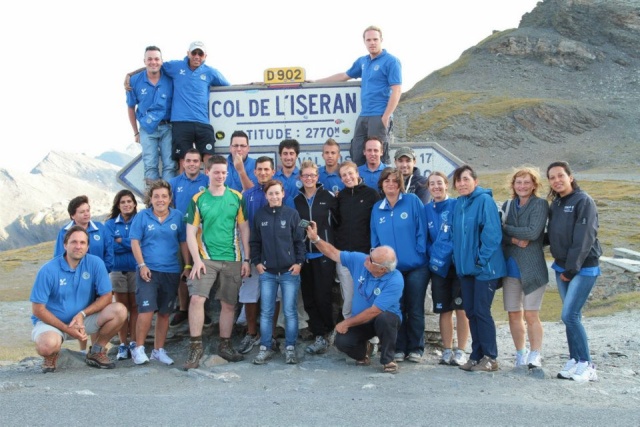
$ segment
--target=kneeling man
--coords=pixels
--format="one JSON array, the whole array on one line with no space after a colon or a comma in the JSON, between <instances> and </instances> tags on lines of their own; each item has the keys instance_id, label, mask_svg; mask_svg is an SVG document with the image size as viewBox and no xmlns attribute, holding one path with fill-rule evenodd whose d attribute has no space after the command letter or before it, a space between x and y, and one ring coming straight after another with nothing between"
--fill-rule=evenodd
<instances>
[{"instance_id":1,"label":"kneeling man","mask_svg":"<svg viewBox=\"0 0 640 427\"><path fill-rule=\"evenodd\" d=\"M402 274L395 269L397 262L395 251L391 247L383 246L372 249L369 255L357 252L341 251L318 237L316 224L312 221L307 229L308 238L324 255L347 268L354 279L354 289L352 305L352 316L337 324L335 328L336 332L335 344L337 348L355 360L357 365L369 365L370 344L368 340L377 335L380 340L380 361L384 368L384 372L395 373L399 370L394 360L395 346L398 329L401 323L400 299L404 284Z\"/></svg>"},{"instance_id":2,"label":"kneeling man","mask_svg":"<svg viewBox=\"0 0 640 427\"><path fill-rule=\"evenodd\" d=\"M106 354L106 346L109 341L118 331L128 316L126 307L119 303L112 303L112 286L104 262L98 257L87 253L89 242L87 231L80 226L73 226L66 233L64 239L64 253L48 262L39 270L31 293L33 330L32 337L38 354L44 357L42 368L43 373L55 371L58 354L65 339L86 340L89 334L92 338L92 346L84 361L90 366L111 369L115 366Z\"/></svg>"}]
</instances>

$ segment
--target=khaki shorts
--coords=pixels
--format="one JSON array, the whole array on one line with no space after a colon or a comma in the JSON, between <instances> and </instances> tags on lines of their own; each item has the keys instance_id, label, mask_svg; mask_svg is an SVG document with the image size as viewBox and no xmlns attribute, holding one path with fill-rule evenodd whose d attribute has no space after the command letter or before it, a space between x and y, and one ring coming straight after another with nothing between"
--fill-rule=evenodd
<instances>
[{"instance_id":1,"label":"khaki shorts","mask_svg":"<svg viewBox=\"0 0 640 427\"><path fill-rule=\"evenodd\" d=\"M136 272L120 272L114 271L109 274L111 280L113 292L120 293L135 293L136 287Z\"/></svg>"},{"instance_id":2,"label":"khaki shorts","mask_svg":"<svg viewBox=\"0 0 640 427\"><path fill-rule=\"evenodd\" d=\"M77 339L42 321L37 321L32 331L32 341L36 341L37 337L41 334L47 332L54 332L58 334L62 337L62 341L69 340L74 340ZM88 316L84 319L85 331L87 335L93 334L98 332L99 328L97 322L97 318L100 313L95 313Z\"/></svg>"},{"instance_id":3,"label":"khaki shorts","mask_svg":"<svg viewBox=\"0 0 640 427\"><path fill-rule=\"evenodd\" d=\"M257 303L260 297L259 276L256 268L252 263L249 277L245 277L242 281L242 285L239 291L239 303Z\"/></svg>"},{"instance_id":4,"label":"khaki shorts","mask_svg":"<svg viewBox=\"0 0 640 427\"><path fill-rule=\"evenodd\" d=\"M528 311L539 311L541 307L543 298L547 285L542 286L531 293L527 295L524 294L520 279L509 277L502 278L503 288L503 297L504 309L509 312Z\"/></svg>"},{"instance_id":5,"label":"khaki shorts","mask_svg":"<svg viewBox=\"0 0 640 427\"><path fill-rule=\"evenodd\" d=\"M196 295L208 298L212 287L218 278L219 286L214 298L228 304L235 305L238 301L238 296L240 288L242 284L241 272L242 262L203 260L206 270L206 274L201 274L200 279L188 280L187 284L190 296Z\"/></svg>"}]
</instances>

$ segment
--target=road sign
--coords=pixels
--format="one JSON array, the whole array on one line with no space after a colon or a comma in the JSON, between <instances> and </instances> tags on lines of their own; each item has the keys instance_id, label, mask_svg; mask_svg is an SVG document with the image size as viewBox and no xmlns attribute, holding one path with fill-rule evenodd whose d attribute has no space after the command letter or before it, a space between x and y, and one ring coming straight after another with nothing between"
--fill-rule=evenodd
<instances>
[{"instance_id":1,"label":"road sign","mask_svg":"<svg viewBox=\"0 0 640 427\"><path fill-rule=\"evenodd\" d=\"M392 160L396 150L401 147L408 146L412 148L416 155L416 165L424 176L428 176L433 171L440 171L451 177L455 169L464 163L437 143L428 143L410 143L396 144L390 147L390 156ZM143 196L144 190L144 173L141 155L138 155L117 174L118 182L132 191L139 196ZM319 166L324 166L324 161L322 157L322 145L308 146L301 146L301 151L298 157L298 167L306 160L311 160ZM270 147L251 147L253 151L249 154L253 159L262 156L268 156L274 159L277 168L280 164L276 151ZM350 160L349 153L349 145L343 144L341 148L341 161ZM223 147L218 150L219 154L226 156L228 152L228 147Z\"/></svg>"}]
</instances>

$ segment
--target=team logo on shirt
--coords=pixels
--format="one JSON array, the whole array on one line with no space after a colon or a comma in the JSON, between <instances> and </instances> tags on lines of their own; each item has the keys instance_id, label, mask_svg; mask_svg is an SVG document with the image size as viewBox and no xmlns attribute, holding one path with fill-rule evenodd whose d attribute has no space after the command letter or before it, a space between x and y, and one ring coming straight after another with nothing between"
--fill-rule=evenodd
<instances>
[{"instance_id":1,"label":"team logo on shirt","mask_svg":"<svg viewBox=\"0 0 640 427\"><path fill-rule=\"evenodd\" d=\"M67 284L67 283L66 279L62 278L59 281L59 286L66 286Z\"/></svg>"},{"instance_id":2,"label":"team logo on shirt","mask_svg":"<svg viewBox=\"0 0 640 427\"><path fill-rule=\"evenodd\" d=\"M574 208L574 206L564 206L564 213L569 213L573 212Z\"/></svg>"},{"instance_id":3,"label":"team logo on shirt","mask_svg":"<svg viewBox=\"0 0 640 427\"><path fill-rule=\"evenodd\" d=\"M94 240L99 241L101 239L99 235L95 234L97 235L94 235Z\"/></svg>"},{"instance_id":4,"label":"team logo on shirt","mask_svg":"<svg viewBox=\"0 0 640 427\"><path fill-rule=\"evenodd\" d=\"M358 279L358 283L361 285L363 285L365 281L365 277L361 276Z\"/></svg>"},{"instance_id":5,"label":"team logo on shirt","mask_svg":"<svg viewBox=\"0 0 640 427\"><path fill-rule=\"evenodd\" d=\"M179 193L183 192L183 187L177 187L175 191L177 192L175 193Z\"/></svg>"},{"instance_id":6,"label":"team logo on shirt","mask_svg":"<svg viewBox=\"0 0 640 427\"><path fill-rule=\"evenodd\" d=\"M446 222L449 215L449 211L443 211L440 216L441 220L444 222Z\"/></svg>"},{"instance_id":7,"label":"team logo on shirt","mask_svg":"<svg viewBox=\"0 0 640 427\"><path fill-rule=\"evenodd\" d=\"M120 231L119 230L115 230L115 234L116 236L120 235Z\"/></svg>"},{"instance_id":8,"label":"team logo on shirt","mask_svg":"<svg viewBox=\"0 0 640 427\"><path fill-rule=\"evenodd\" d=\"M175 224L171 224L170 227L170 229L174 231L177 230L177 225Z\"/></svg>"},{"instance_id":9,"label":"team logo on shirt","mask_svg":"<svg viewBox=\"0 0 640 427\"><path fill-rule=\"evenodd\" d=\"M268 226L268 221L263 221L265 222L261 222L261 226L265 227Z\"/></svg>"},{"instance_id":10,"label":"team logo on shirt","mask_svg":"<svg viewBox=\"0 0 640 427\"><path fill-rule=\"evenodd\" d=\"M204 81L206 80L206 75L202 74L201 76L200 74L200 79Z\"/></svg>"},{"instance_id":11,"label":"team logo on shirt","mask_svg":"<svg viewBox=\"0 0 640 427\"><path fill-rule=\"evenodd\" d=\"M182 75L186 75L186 70L182 69L180 69L179 74Z\"/></svg>"},{"instance_id":12,"label":"team logo on shirt","mask_svg":"<svg viewBox=\"0 0 640 427\"><path fill-rule=\"evenodd\" d=\"M85 272L82 273L82 278L85 280L89 280L91 276L90 277L90 273L85 271Z\"/></svg>"},{"instance_id":13,"label":"team logo on shirt","mask_svg":"<svg viewBox=\"0 0 640 427\"><path fill-rule=\"evenodd\" d=\"M147 90L146 88L142 88L140 92L141 95L145 95L147 94Z\"/></svg>"},{"instance_id":14,"label":"team logo on shirt","mask_svg":"<svg viewBox=\"0 0 640 427\"><path fill-rule=\"evenodd\" d=\"M148 224L147 227L148 231L153 231L155 228L154 224Z\"/></svg>"},{"instance_id":15,"label":"team logo on shirt","mask_svg":"<svg viewBox=\"0 0 640 427\"><path fill-rule=\"evenodd\" d=\"M213 148L214 147L210 144L208 144L204 147L208 150L212 150Z\"/></svg>"},{"instance_id":16,"label":"team logo on shirt","mask_svg":"<svg viewBox=\"0 0 640 427\"><path fill-rule=\"evenodd\" d=\"M376 296L380 295L381 291L379 287L376 287L373 292Z\"/></svg>"},{"instance_id":17,"label":"team logo on shirt","mask_svg":"<svg viewBox=\"0 0 640 427\"><path fill-rule=\"evenodd\" d=\"M296 181L296 183L295 183L297 188L300 189L303 185L304 184L300 181Z\"/></svg>"},{"instance_id":18,"label":"team logo on shirt","mask_svg":"<svg viewBox=\"0 0 640 427\"><path fill-rule=\"evenodd\" d=\"M199 192L203 191L207 188L206 187L202 186L200 186L198 190L199 190Z\"/></svg>"},{"instance_id":19,"label":"team logo on shirt","mask_svg":"<svg viewBox=\"0 0 640 427\"><path fill-rule=\"evenodd\" d=\"M408 217L408 213L406 212L402 212L400 216L401 219L407 219Z\"/></svg>"},{"instance_id":20,"label":"team logo on shirt","mask_svg":"<svg viewBox=\"0 0 640 427\"><path fill-rule=\"evenodd\" d=\"M379 218L379 224L384 224L386 221L386 217L383 217Z\"/></svg>"},{"instance_id":21,"label":"team logo on shirt","mask_svg":"<svg viewBox=\"0 0 640 427\"><path fill-rule=\"evenodd\" d=\"M374 67L374 71L378 71L380 67L379 65L375 65Z\"/></svg>"},{"instance_id":22,"label":"team logo on shirt","mask_svg":"<svg viewBox=\"0 0 640 427\"><path fill-rule=\"evenodd\" d=\"M280 223L280 225L282 229L286 228L286 220L281 220Z\"/></svg>"},{"instance_id":23,"label":"team logo on shirt","mask_svg":"<svg viewBox=\"0 0 640 427\"><path fill-rule=\"evenodd\" d=\"M428 227L429 229L433 228L433 222L431 221L428 222Z\"/></svg>"}]
</instances>

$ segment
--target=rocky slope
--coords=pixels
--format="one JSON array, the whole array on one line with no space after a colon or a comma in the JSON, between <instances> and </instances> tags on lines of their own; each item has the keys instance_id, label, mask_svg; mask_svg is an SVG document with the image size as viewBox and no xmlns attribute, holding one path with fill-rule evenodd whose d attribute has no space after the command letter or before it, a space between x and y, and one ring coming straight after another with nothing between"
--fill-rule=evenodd
<instances>
[{"instance_id":1,"label":"rocky slope","mask_svg":"<svg viewBox=\"0 0 640 427\"><path fill-rule=\"evenodd\" d=\"M527 162L543 167L555 159L569 160L577 170L609 166L615 169L635 169L640 163L640 126L639 122L640 76L640 0L544 0L532 11L524 15L518 28L495 33L463 53L456 62L429 75L404 94L396 114L396 142L436 141L467 163L493 170L501 169Z\"/></svg>"}]
</instances>

